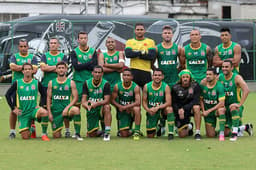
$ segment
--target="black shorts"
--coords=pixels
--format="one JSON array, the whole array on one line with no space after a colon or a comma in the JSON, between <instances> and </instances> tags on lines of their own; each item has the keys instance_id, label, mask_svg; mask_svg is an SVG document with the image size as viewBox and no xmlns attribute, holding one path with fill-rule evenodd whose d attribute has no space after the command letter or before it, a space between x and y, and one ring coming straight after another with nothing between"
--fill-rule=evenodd
<instances>
[{"instance_id":1,"label":"black shorts","mask_svg":"<svg viewBox=\"0 0 256 170\"><path fill-rule=\"evenodd\" d=\"M142 88L144 87L144 85L152 80L151 78L151 74L150 72L136 69L131 69L134 79L133 77L133 81L137 84Z\"/></svg>"},{"instance_id":2,"label":"black shorts","mask_svg":"<svg viewBox=\"0 0 256 170\"><path fill-rule=\"evenodd\" d=\"M42 107L45 107L46 108L47 94L47 87L43 87L42 90L43 88L43 94L46 94L42 96L41 94L40 103L39 105Z\"/></svg>"}]
</instances>

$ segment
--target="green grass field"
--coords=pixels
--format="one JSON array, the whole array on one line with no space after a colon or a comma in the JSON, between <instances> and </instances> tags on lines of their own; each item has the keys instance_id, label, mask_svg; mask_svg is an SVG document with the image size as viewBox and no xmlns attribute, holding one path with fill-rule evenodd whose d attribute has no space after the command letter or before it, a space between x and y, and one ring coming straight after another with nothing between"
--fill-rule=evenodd
<instances>
[{"instance_id":1,"label":"green grass field","mask_svg":"<svg viewBox=\"0 0 256 170\"><path fill-rule=\"evenodd\" d=\"M138 141L133 141L133 138L123 139L116 136L116 122L114 119L114 112L112 112L113 117L112 128L112 136L110 142L105 142L100 138L85 138L82 142L71 139L60 139L56 140L52 139L48 142L41 141L41 138L23 141L18 133L15 140L8 140L9 126L9 109L4 98L0 100L1 115L0 113L0 169L67 169L107 169L111 170L116 169L128 170L133 169L193 169L197 170L212 169L223 169L227 170L236 169L242 169L253 170L256 166L255 160L256 150L256 136L250 137L246 134L235 142L231 143L227 137L225 142L219 142L217 138L213 139L208 139L205 137L204 124L201 126L203 138L201 141L196 141L191 137L180 139L177 136L172 142L168 141L166 136L153 139L142 138ZM256 93L251 93L248 98L245 107L243 122L250 122L256 125L256 109L255 105ZM85 114L83 110L82 117L83 115L82 130L82 137L86 135ZM145 113L143 110L142 130L145 134ZM37 135L41 133L41 128L37 124ZM49 135L51 138L51 131Z\"/></svg>"}]
</instances>

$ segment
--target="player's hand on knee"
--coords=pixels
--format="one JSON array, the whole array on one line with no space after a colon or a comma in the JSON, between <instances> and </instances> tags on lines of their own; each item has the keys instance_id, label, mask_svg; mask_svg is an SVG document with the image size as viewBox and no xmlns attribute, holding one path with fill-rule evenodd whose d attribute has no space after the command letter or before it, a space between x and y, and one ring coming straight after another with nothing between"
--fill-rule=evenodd
<instances>
[{"instance_id":1,"label":"player's hand on knee","mask_svg":"<svg viewBox=\"0 0 256 170\"><path fill-rule=\"evenodd\" d=\"M63 117L68 115L68 108L67 107L63 110L62 115Z\"/></svg>"},{"instance_id":2,"label":"player's hand on knee","mask_svg":"<svg viewBox=\"0 0 256 170\"><path fill-rule=\"evenodd\" d=\"M13 113L17 115L21 115L21 110L17 108L16 107L13 111Z\"/></svg>"},{"instance_id":3,"label":"player's hand on knee","mask_svg":"<svg viewBox=\"0 0 256 170\"><path fill-rule=\"evenodd\" d=\"M229 106L230 110L231 110L232 108L237 109L241 106L237 103L234 103Z\"/></svg>"}]
</instances>

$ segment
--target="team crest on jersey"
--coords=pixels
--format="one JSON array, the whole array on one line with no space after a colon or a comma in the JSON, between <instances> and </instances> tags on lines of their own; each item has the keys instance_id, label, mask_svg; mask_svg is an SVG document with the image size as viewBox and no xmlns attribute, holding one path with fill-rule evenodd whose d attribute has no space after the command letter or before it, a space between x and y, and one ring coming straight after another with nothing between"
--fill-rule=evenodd
<instances>
[{"instance_id":1,"label":"team crest on jersey","mask_svg":"<svg viewBox=\"0 0 256 170\"><path fill-rule=\"evenodd\" d=\"M57 61L60 62L61 60L61 58L57 58Z\"/></svg>"},{"instance_id":2,"label":"team crest on jersey","mask_svg":"<svg viewBox=\"0 0 256 170\"><path fill-rule=\"evenodd\" d=\"M31 59L28 59L28 63L31 63Z\"/></svg>"},{"instance_id":3,"label":"team crest on jersey","mask_svg":"<svg viewBox=\"0 0 256 170\"><path fill-rule=\"evenodd\" d=\"M170 51L166 51L166 55L170 55L172 53Z\"/></svg>"},{"instance_id":4,"label":"team crest on jersey","mask_svg":"<svg viewBox=\"0 0 256 170\"><path fill-rule=\"evenodd\" d=\"M176 51L174 50L172 50L172 54L175 55L176 55Z\"/></svg>"},{"instance_id":5,"label":"team crest on jersey","mask_svg":"<svg viewBox=\"0 0 256 170\"><path fill-rule=\"evenodd\" d=\"M20 89L23 89L24 87L25 86L20 86Z\"/></svg>"},{"instance_id":6,"label":"team crest on jersey","mask_svg":"<svg viewBox=\"0 0 256 170\"><path fill-rule=\"evenodd\" d=\"M52 87L55 89L57 89L57 86Z\"/></svg>"},{"instance_id":7,"label":"team crest on jersey","mask_svg":"<svg viewBox=\"0 0 256 170\"><path fill-rule=\"evenodd\" d=\"M163 92L159 92L159 96L163 96Z\"/></svg>"},{"instance_id":8,"label":"team crest on jersey","mask_svg":"<svg viewBox=\"0 0 256 170\"><path fill-rule=\"evenodd\" d=\"M70 90L69 89L68 85L65 85L64 89L66 90Z\"/></svg>"},{"instance_id":9,"label":"team crest on jersey","mask_svg":"<svg viewBox=\"0 0 256 170\"><path fill-rule=\"evenodd\" d=\"M188 90L189 95L190 94L193 94L193 88L191 86Z\"/></svg>"},{"instance_id":10,"label":"team crest on jersey","mask_svg":"<svg viewBox=\"0 0 256 170\"><path fill-rule=\"evenodd\" d=\"M31 88L33 90L35 90L35 85L32 85Z\"/></svg>"},{"instance_id":11,"label":"team crest on jersey","mask_svg":"<svg viewBox=\"0 0 256 170\"><path fill-rule=\"evenodd\" d=\"M89 89L90 92L94 91L92 90L94 89Z\"/></svg>"},{"instance_id":12,"label":"team crest on jersey","mask_svg":"<svg viewBox=\"0 0 256 170\"><path fill-rule=\"evenodd\" d=\"M230 87L234 85L233 84L231 81L229 84Z\"/></svg>"},{"instance_id":13,"label":"team crest on jersey","mask_svg":"<svg viewBox=\"0 0 256 170\"><path fill-rule=\"evenodd\" d=\"M159 53L162 55L165 53L162 51Z\"/></svg>"},{"instance_id":14,"label":"team crest on jersey","mask_svg":"<svg viewBox=\"0 0 256 170\"><path fill-rule=\"evenodd\" d=\"M203 51L201 51L201 56L204 56L205 54L205 52Z\"/></svg>"},{"instance_id":15,"label":"team crest on jersey","mask_svg":"<svg viewBox=\"0 0 256 170\"><path fill-rule=\"evenodd\" d=\"M232 50L230 49L228 52L228 54L232 54Z\"/></svg>"},{"instance_id":16,"label":"team crest on jersey","mask_svg":"<svg viewBox=\"0 0 256 170\"><path fill-rule=\"evenodd\" d=\"M144 46L147 46L147 43L144 43Z\"/></svg>"},{"instance_id":17,"label":"team crest on jersey","mask_svg":"<svg viewBox=\"0 0 256 170\"><path fill-rule=\"evenodd\" d=\"M212 92L213 97L214 96L216 95L216 91L214 89Z\"/></svg>"},{"instance_id":18,"label":"team crest on jersey","mask_svg":"<svg viewBox=\"0 0 256 170\"><path fill-rule=\"evenodd\" d=\"M190 51L188 54L189 56L193 54L191 53Z\"/></svg>"},{"instance_id":19,"label":"team crest on jersey","mask_svg":"<svg viewBox=\"0 0 256 170\"><path fill-rule=\"evenodd\" d=\"M117 60L117 56L113 56L115 57L112 59Z\"/></svg>"},{"instance_id":20,"label":"team crest on jersey","mask_svg":"<svg viewBox=\"0 0 256 170\"><path fill-rule=\"evenodd\" d=\"M150 96L153 95L151 91L149 94Z\"/></svg>"}]
</instances>

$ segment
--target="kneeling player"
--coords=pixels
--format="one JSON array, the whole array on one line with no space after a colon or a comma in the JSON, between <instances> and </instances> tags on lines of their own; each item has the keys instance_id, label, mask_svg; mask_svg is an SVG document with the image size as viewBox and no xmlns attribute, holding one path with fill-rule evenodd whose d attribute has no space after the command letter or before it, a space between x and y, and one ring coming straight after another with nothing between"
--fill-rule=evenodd
<instances>
[{"instance_id":1,"label":"kneeling player","mask_svg":"<svg viewBox=\"0 0 256 170\"><path fill-rule=\"evenodd\" d=\"M83 89L82 102L82 106L86 109L87 113L86 112L87 118L87 133L89 137L96 137L101 135L101 132L97 129L99 129L99 121L101 120L105 125L105 131L103 140L105 141L109 141L110 139L111 121L112 120L110 104L109 105L110 99L110 85L107 81L102 78L103 74L103 68L100 66L95 66L92 72L93 78L91 78L84 83Z\"/></svg>"},{"instance_id":2,"label":"kneeling player","mask_svg":"<svg viewBox=\"0 0 256 170\"><path fill-rule=\"evenodd\" d=\"M80 128L81 124L80 115L80 111L78 107L72 106L77 102L78 98L78 94L77 91L76 86L73 80L71 80L66 77L67 67L66 63L62 61L57 63L56 67L57 77L49 82L48 86L47 95L47 107L49 114L49 119L52 123L52 127L53 135L54 138L60 138L61 136L61 131L63 127L63 120L66 119L72 118L74 121L74 125L76 132L75 136L77 140L83 140L80 135Z\"/></svg>"},{"instance_id":3,"label":"kneeling player","mask_svg":"<svg viewBox=\"0 0 256 170\"><path fill-rule=\"evenodd\" d=\"M172 99L172 104L175 115L175 123L177 128L178 126L178 133L179 137L184 137L188 136L193 135L193 125L190 121L190 117L194 114L194 118L196 126L196 132L195 137L196 141L201 139L200 130L201 119L200 108L200 86L194 81L193 81L191 72L188 70L182 70L179 74L180 80L173 86L171 91Z\"/></svg>"},{"instance_id":4,"label":"kneeling player","mask_svg":"<svg viewBox=\"0 0 256 170\"><path fill-rule=\"evenodd\" d=\"M140 89L138 85L134 82L132 81L133 77L132 73L130 69L125 69L122 76L123 80L122 82L117 83L114 87L113 93L112 96L112 102L115 107L116 107L117 111L117 118L121 137L127 137L132 135L132 132L130 131L133 119L135 120L134 139L134 140L138 140L140 135L141 112L140 106L141 102Z\"/></svg>"},{"instance_id":5,"label":"kneeling player","mask_svg":"<svg viewBox=\"0 0 256 170\"><path fill-rule=\"evenodd\" d=\"M163 73L161 69L155 69L153 72L152 81L146 84L143 89L143 106L147 113L146 114L146 119L147 137L151 138L155 137L158 120L159 122L161 112L163 112L166 116L167 114L168 126L169 130L168 139L171 140L173 139L174 117L174 114L171 105L171 95L169 86L164 82L162 81L163 79Z\"/></svg>"},{"instance_id":6,"label":"kneeling player","mask_svg":"<svg viewBox=\"0 0 256 170\"><path fill-rule=\"evenodd\" d=\"M225 106L224 108L225 99L224 86L218 81L217 80L216 70L214 68L210 68L207 70L206 77L206 82L202 80L201 87L202 88L201 95L201 107L203 112L202 115L204 116L205 122L206 133L207 137L215 137L216 135L215 129L216 127L216 117L219 117L219 126L220 130L219 137L219 141L223 141L225 140L224 136L225 122Z\"/></svg>"},{"instance_id":7,"label":"kneeling player","mask_svg":"<svg viewBox=\"0 0 256 170\"><path fill-rule=\"evenodd\" d=\"M14 113L18 116L19 126L19 132L20 132L23 139L29 139L30 137L30 133L29 129L31 125L31 121L35 119L36 120L41 121L41 118L48 116L48 114L47 110L37 106L37 102L38 92L39 91L41 95L46 95L43 92L42 85L37 80L33 79L33 67L32 65L28 63L24 63L22 66L22 73L24 74L24 78L23 79L19 79L13 83L11 87L8 90L6 94L6 98L9 105L13 112ZM50 141L46 134L42 134L42 140L46 141ZM17 103L15 103L15 99L12 98L14 92L16 95L17 99Z\"/></svg>"}]
</instances>

